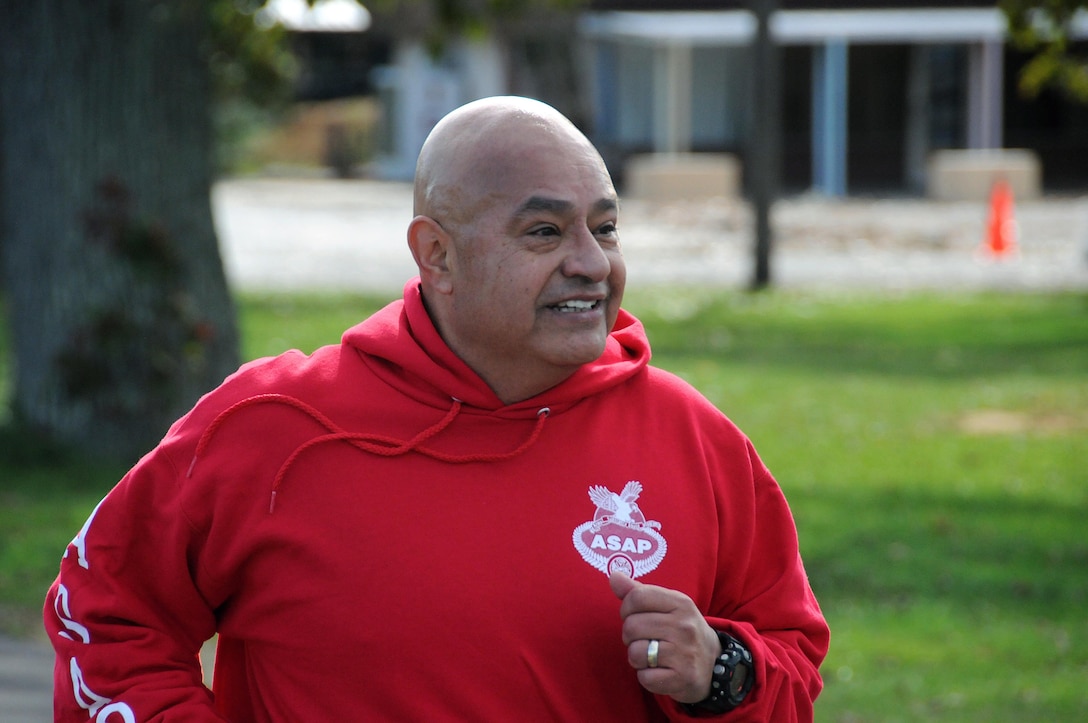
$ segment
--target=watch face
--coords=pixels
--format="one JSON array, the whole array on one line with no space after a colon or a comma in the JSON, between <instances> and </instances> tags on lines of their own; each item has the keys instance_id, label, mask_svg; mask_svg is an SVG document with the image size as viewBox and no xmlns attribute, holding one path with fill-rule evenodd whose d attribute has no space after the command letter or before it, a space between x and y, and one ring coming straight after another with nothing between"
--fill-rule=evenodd
<instances>
[{"instance_id":1,"label":"watch face","mask_svg":"<svg viewBox=\"0 0 1088 723\"><path fill-rule=\"evenodd\" d=\"M739 695L744 688L744 685L748 675L748 667L745 665L738 665L733 670L729 685L731 697Z\"/></svg>"}]
</instances>

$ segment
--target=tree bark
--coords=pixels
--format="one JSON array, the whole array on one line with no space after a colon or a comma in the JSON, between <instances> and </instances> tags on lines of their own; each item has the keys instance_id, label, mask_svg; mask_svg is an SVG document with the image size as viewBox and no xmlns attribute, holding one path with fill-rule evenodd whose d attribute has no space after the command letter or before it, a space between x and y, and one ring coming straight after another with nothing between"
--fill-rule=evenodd
<instances>
[{"instance_id":1,"label":"tree bark","mask_svg":"<svg viewBox=\"0 0 1088 723\"><path fill-rule=\"evenodd\" d=\"M0 254L14 356L13 416L17 422L94 453L132 458L153 445L173 419L237 365L237 329L211 217L211 143L209 77L205 54L206 3L199 0L37 0L2 2L6 26L0 44Z\"/></svg>"}]
</instances>

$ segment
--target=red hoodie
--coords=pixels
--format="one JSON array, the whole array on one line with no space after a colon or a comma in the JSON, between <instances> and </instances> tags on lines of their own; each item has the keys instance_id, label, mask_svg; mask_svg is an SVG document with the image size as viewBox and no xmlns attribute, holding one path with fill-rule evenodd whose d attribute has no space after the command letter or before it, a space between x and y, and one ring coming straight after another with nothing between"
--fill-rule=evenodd
<instances>
[{"instance_id":1,"label":"red hoodie","mask_svg":"<svg viewBox=\"0 0 1088 723\"><path fill-rule=\"evenodd\" d=\"M600 359L534 399L507 406L440 340L413 281L399 300L344 334L341 345L251 362L200 401L99 505L67 550L46 601L44 621L56 649L55 720L106 723L158 721L641 721L686 719L678 705L641 690L621 639L619 604L606 582L609 569L621 569L645 582L677 589L691 596L713 626L745 641L754 654L756 686L729 720L810 720L829 633L801 564L793 520L782 493L743 433L686 383L648 365L650 351L641 323L623 311ZM213 694L202 685L197 650L218 632Z\"/></svg>"}]
</instances>

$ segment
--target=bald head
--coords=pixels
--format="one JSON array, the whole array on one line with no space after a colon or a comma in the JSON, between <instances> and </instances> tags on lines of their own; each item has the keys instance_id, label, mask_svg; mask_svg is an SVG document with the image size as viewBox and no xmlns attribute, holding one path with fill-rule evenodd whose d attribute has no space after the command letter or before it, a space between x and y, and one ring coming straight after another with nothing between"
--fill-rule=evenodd
<instances>
[{"instance_id":1,"label":"bald head","mask_svg":"<svg viewBox=\"0 0 1088 723\"><path fill-rule=\"evenodd\" d=\"M439 121L426 139L418 159L414 187L414 213L459 223L470 217L492 192L503 187L510 174L525 171L519 164L522 151L537 144L578 146L603 165L599 155L588 140L569 119L547 104L523 97L501 96L481 99L458 108Z\"/></svg>"},{"instance_id":2,"label":"bald head","mask_svg":"<svg viewBox=\"0 0 1088 723\"><path fill-rule=\"evenodd\" d=\"M407 240L420 271L420 288L428 313L444 342L507 403L524 400L558 383L600 356L619 313L626 274L617 231L618 203L613 183L597 150L571 122L550 106L523 98L497 97L476 101L453 111L435 126L419 155L415 186L415 215L408 227Z\"/></svg>"}]
</instances>

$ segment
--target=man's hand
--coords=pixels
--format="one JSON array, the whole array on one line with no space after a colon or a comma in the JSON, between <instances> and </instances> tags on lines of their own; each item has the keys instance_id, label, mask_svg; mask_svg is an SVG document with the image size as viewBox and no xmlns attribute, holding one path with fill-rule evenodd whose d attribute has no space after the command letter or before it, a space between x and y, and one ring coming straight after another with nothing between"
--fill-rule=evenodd
<instances>
[{"instance_id":1,"label":"man's hand","mask_svg":"<svg viewBox=\"0 0 1088 723\"><path fill-rule=\"evenodd\" d=\"M621 601L620 614L623 620L622 637L628 649L628 662L635 670L642 686L650 692L669 696L681 703L695 703L709 695L713 662L721 652L721 646L716 634L688 596L676 590L640 583L622 573L613 573L609 579L610 588ZM649 667L648 651L651 639L658 641L657 667Z\"/></svg>"}]
</instances>

